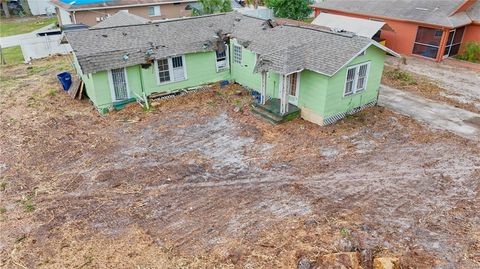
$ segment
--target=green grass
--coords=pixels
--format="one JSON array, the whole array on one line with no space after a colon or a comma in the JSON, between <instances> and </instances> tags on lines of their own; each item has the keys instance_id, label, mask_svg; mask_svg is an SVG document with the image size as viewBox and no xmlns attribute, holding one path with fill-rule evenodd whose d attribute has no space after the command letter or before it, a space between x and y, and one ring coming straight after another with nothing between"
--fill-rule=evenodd
<instances>
[{"instance_id":1,"label":"green grass","mask_svg":"<svg viewBox=\"0 0 480 269\"><path fill-rule=\"evenodd\" d=\"M14 35L26 33L33 31L53 23L54 25L57 21L56 17L50 18L42 17L38 17L30 20L22 20L18 19L16 20L1 18L0 21L0 37L4 37Z\"/></svg>"},{"instance_id":2,"label":"green grass","mask_svg":"<svg viewBox=\"0 0 480 269\"><path fill-rule=\"evenodd\" d=\"M13 46L15 47L2 48L2 50L3 56L7 65L19 64L24 62L24 60L22 52L20 46Z\"/></svg>"}]
</instances>

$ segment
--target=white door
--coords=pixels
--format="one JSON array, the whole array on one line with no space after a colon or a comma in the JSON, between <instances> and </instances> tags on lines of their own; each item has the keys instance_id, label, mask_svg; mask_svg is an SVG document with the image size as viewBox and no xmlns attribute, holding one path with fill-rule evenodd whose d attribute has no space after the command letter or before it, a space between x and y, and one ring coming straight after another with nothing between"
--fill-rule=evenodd
<instances>
[{"instance_id":1,"label":"white door","mask_svg":"<svg viewBox=\"0 0 480 269\"><path fill-rule=\"evenodd\" d=\"M182 55L177 57L174 57L171 59L172 63L172 70L174 81L181 81L186 79L185 74L183 59Z\"/></svg>"},{"instance_id":2,"label":"white door","mask_svg":"<svg viewBox=\"0 0 480 269\"><path fill-rule=\"evenodd\" d=\"M288 76L287 77L287 85L286 89L288 93L288 97L289 103L293 104L294 105L298 105L299 93L299 91L300 73L294 73Z\"/></svg>"},{"instance_id":3,"label":"white door","mask_svg":"<svg viewBox=\"0 0 480 269\"><path fill-rule=\"evenodd\" d=\"M110 72L110 77L112 96L113 101L118 101L125 100L129 99L128 86L126 74L126 70L123 68L119 68L117 69L112 69Z\"/></svg>"}]
</instances>

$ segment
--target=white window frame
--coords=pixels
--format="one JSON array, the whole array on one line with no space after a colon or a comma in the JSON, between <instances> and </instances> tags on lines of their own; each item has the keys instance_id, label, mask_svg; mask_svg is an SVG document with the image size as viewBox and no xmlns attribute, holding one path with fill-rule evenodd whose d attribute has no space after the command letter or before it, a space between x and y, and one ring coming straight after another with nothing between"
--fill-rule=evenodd
<instances>
[{"instance_id":1,"label":"white window frame","mask_svg":"<svg viewBox=\"0 0 480 269\"><path fill-rule=\"evenodd\" d=\"M149 17L154 17L161 16L161 9L160 5L156 5L154 6L148 6L148 8L147 12ZM153 8L153 15L150 14L150 9Z\"/></svg>"},{"instance_id":2,"label":"white window frame","mask_svg":"<svg viewBox=\"0 0 480 269\"><path fill-rule=\"evenodd\" d=\"M125 101L123 100L117 100L116 97L113 81L112 73L111 70L108 70L108 78L111 96L112 102L116 102ZM130 90L129 86L127 69L124 66L123 70L124 70L125 79L127 90L127 99L129 99L131 98L130 94Z\"/></svg>"},{"instance_id":3,"label":"white window frame","mask_svg":"<svg viewBox=\"0 0 480 269\"><path fill-rule=\"evenodd\" d=\"M177 82L184 81L188 79L187 72L185 57L184 55L177 55L171 57L159 59L154 61L155 73L156 73L157 85L163 85ZM173 73L173 67L172 58L176 58L177 57L182 57L183 70L184 74L184 79L182 80L175 80ZM162 60L163 59L167 59L168 61L168 68L170 79L170 81L162 82L160 82L160 79L158 65L158 60Z\"/></svg>"},{"instance_id":4,"label":"white window frame","mask_svg":"<svg viewBox=\"0 0 480 269\"><path fill-rule=\"evenodd\" d=\"M345 80L343 93L343 97L348 97L356 94L360 92L364 92L367 89L368 85L368 81L370 70L370 68L371 62L365 62L360 64L349 66L346 70ZM366 65L367 65L366 75L365 78L364 87L361 89L357 89L357 84L359 80L359 77L360 67ZM348 78L348 74L350 69L355 69L355 74L352 87L352 92L350 93L346 93Z\"/></svg>"},{"instance_id":5,"label":"white window frame","mask_svg":"<svg viewBox=\"0 0 480 269\"><path fill-rule=\"evenodd\" d=\"M228 44L225 49L225 58L224 63L225 61L225 67L223 67L219 64L217 52L215 51L216 69L217 72L222 72L220 71L228 70L230 68L229 53L229 49Z\"/></svg>"},{"instance_id":6,"label":"white window frame","mask_svg":"<svg viewBox=\"0 0 480 269\"><path fill-rule=\"evenodd\" d=\"M242 64L243 56L243 47L240 45L235 44L234 43L233 48L234 46L232 54L233 60L234 63L242 65L240 64ZM235 52L236 48L239 49L239 61L237 61L237 57L235 57Z\"/></svg>"}]
</instances>

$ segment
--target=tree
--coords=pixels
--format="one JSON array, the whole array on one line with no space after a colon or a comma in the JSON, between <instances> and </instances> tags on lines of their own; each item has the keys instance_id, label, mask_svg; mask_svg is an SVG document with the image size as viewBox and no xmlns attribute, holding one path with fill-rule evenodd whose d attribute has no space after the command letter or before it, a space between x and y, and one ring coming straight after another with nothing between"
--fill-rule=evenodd
<instances>
[{"instance_id":1,"label":"tree","mask_svg":"<svg viewBox=\"0 0 480 269\"><path fill-rule=\"evenodd\" d=\"M314 0L267 0L266 5L273 10L275 17L283 18L287 18L297 20L304 20L312 13L312 9L308 6L313 4Z\"/></svg>"},{"instance_id":2,"label":"tree","mask_svg":"<svg viewBox=\"0 0 480 269\"><path fill-rule=\"evenodd\" d=\"M1 1L1 5L3 10L5 14L6 19L7 18L10 18L10 14L9 12L7 0L0 0Z\"/></svg>"},{"instance_id":3,"label":"tree","mask_svg":"<svg viewBox=\"0 0 480 269\"><path fill-rule=\"evenodd\" d=\"M198 0L201 5L201 9L193 9L193 15L196 16L210 14L227 12L232 11L231 3L230 0Z\"/></svg>"}]
</instances>

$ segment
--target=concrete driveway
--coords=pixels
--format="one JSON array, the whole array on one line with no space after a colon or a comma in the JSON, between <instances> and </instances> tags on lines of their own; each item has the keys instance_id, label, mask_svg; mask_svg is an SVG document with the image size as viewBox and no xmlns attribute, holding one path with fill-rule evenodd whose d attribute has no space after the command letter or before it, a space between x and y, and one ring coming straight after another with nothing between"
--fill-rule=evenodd
<instances>
[{"instance_id":1,"label":"concrete driveway","mask_svg":"<svg viewBox=\"0 0 480 269\"><path fill-rule=\"evenodd\" d=\"M417 95L382 85L380 89L379 101L379 105L386 107L401 114L411 117L419 121L424 122L434 128L449 131L466 138L480 140L480 115L472 112L461 109L445 104L426 99Z\"/></svg>"}]
</instances>

